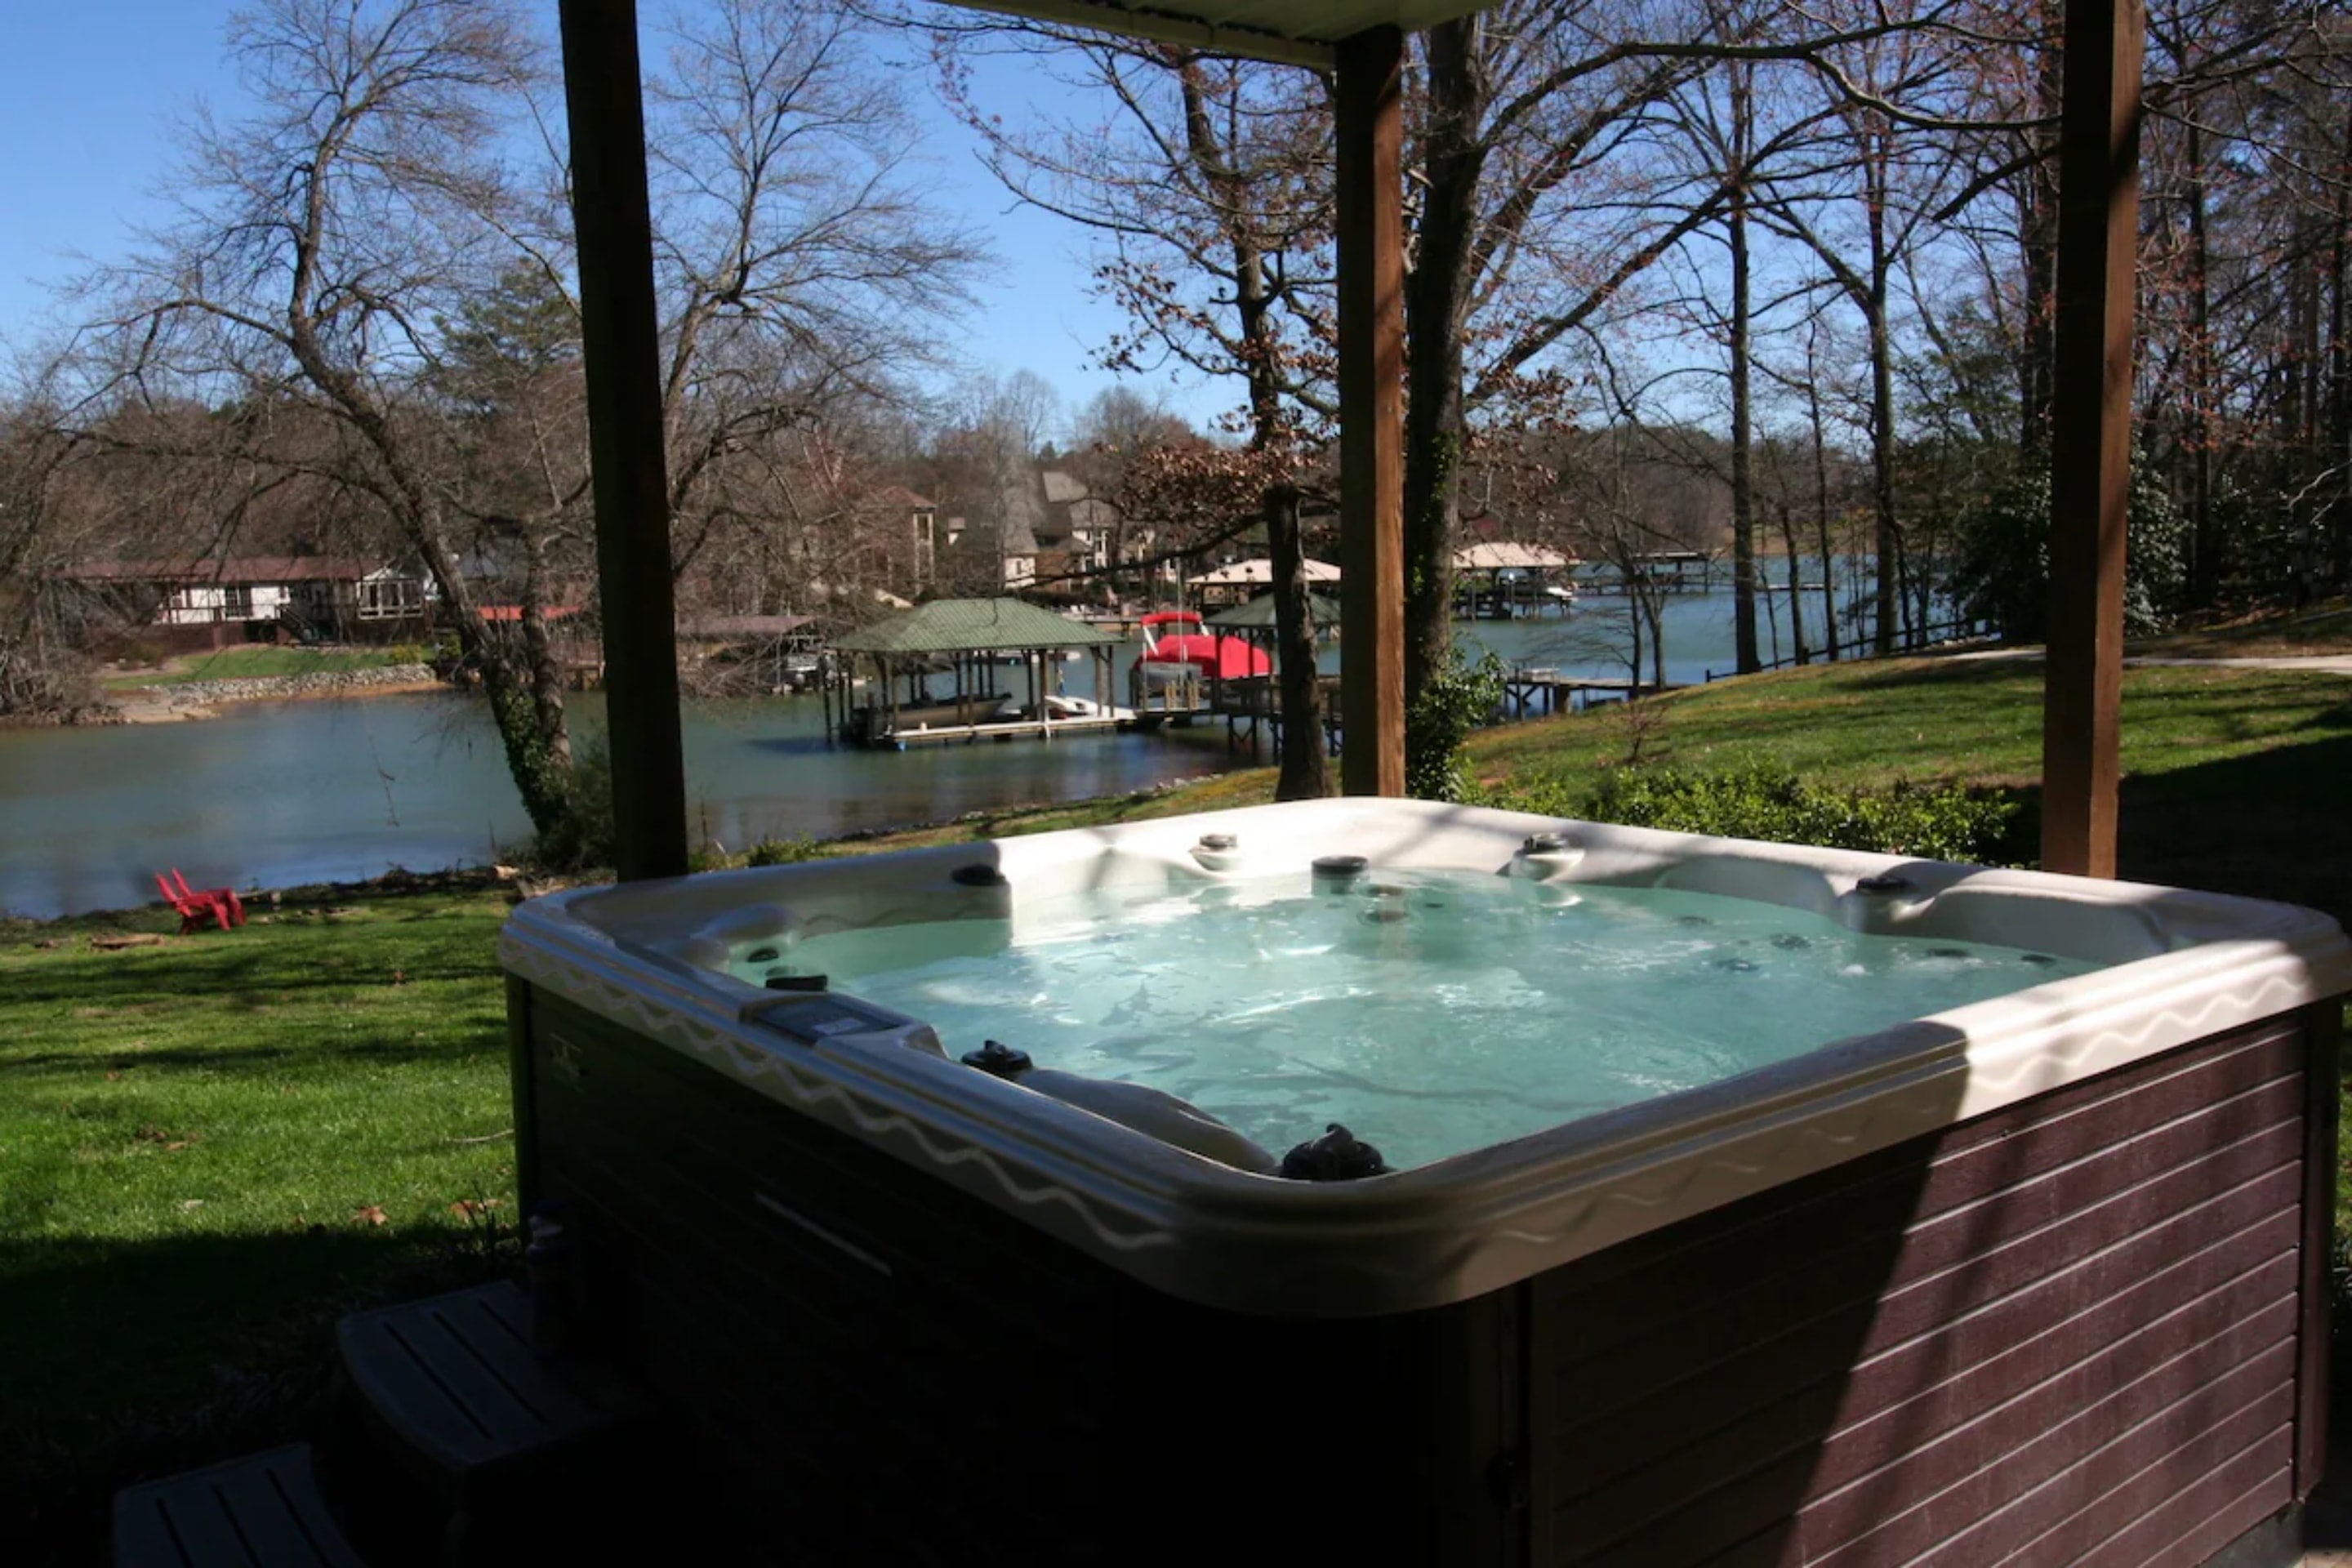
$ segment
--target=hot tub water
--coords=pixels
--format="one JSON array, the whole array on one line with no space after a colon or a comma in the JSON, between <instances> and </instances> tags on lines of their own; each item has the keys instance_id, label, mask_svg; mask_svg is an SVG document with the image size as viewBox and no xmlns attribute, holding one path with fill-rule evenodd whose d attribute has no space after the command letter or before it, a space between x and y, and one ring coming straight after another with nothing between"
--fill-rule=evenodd
<instances>
[{"instance_id":1,"label":"hot tub water","mask_svg":"<svg viewBox=\"0 0 2352 1568\"><path fill-rule=\"evenodd\" d=\"M1013 919L895 925L810 935L772 959L737 959L731 971L756 984L777 973L827 975L830 985L933 1024L952 1057L994 1037L1028 1053L1040 1067L1148 1085L1181 1098L1276 1152L1342 1121L1402 1169L1540 1131L1588 1115L1723 1079L1857 1035L2102 966L1983 943L1858 934L1826 918L1758 900L1671 889L1556 884L1464 870L1375 871L1309 889L1296 874L1180 891L1097 889L1022 903Z\"/></svg>"}]
</instances>

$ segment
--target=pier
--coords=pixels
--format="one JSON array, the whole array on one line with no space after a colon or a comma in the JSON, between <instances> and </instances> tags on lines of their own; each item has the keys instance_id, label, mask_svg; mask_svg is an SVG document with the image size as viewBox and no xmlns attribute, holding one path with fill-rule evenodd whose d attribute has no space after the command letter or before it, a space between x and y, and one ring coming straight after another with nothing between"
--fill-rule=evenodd
<instances>
[{"instance_id":1,"label":"pier","mask_svg":"<svg viewBox=\"0 0 2352 1568\"><path fill-rule=\"evenodd\" d=\"M1642 683L1626 677L1563 675L1555 668L1521 667L1510 670L1504 679L1504 696L1497 721L1518 721L1584 710L1600 701L1627 700L1683 689L1677 686Z\"/></svg>"}]
</instances>

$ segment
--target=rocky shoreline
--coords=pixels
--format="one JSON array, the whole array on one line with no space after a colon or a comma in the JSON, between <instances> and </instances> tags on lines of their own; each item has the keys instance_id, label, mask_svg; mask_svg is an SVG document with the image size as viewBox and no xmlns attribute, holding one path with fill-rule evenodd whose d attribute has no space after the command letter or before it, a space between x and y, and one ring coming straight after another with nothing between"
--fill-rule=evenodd
<instances>
[{"instance_id":1,"label":"rocky shoreline","mask_svg":"<svg viewBox=\"0 0 2352 1568\"><path fill-rule=\"evenodd\" d=\"M404 663L361 669L315 672L301 675L200 680L129 689L114 694L123 721L150 722L210 718L218 704L437 689L443 686L429 666L422 663Z\"/></svg>"}]
</instances>

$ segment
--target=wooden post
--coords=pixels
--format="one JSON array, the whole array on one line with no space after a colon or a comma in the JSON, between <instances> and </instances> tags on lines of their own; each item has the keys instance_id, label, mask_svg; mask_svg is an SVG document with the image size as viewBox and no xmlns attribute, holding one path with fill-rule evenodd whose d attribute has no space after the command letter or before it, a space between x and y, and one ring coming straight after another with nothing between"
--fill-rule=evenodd
<instances>
[{"instance_id":1,"label":"wooden post","mask_svg":"<svg viewBox=\"0 0 2352 1568\"><path fill-rule=\"evenodd\" d=\"M1340 507L1343 621L1349 630L1342 647L1343 791L1351 795L1402 795L1404 791L1402 466L1402 385L1403 363L1401 68L1403 35L1385 25L1353 35L1337 46L1337 249L1342 462Z\"/></svg>"},{"instance_id":2,"label":"wooden post","mask_svg":"<svg viewBox=\"0 0 2352 1568\"><path fill-rule=\"evenodd\" d=\"M2116 874L2123 601L2128 495L2144 11L2141 0L2067 0L2051 444L2053 458L2044 736L2042 859L2049 870L2105 878Z\"/></svg>"},{"instance_id":3,"label":"wooden post","mask_svg":"<svg viewBox=\"0 0 2352 1568\"><path fill-rule=\"evenodd\" d=\"M686 805L653 257L635 0L561 0L560 20L570 142L605 667L616 872L623 880L684 875L688 865Z\"/></svg>"}]
</instances>

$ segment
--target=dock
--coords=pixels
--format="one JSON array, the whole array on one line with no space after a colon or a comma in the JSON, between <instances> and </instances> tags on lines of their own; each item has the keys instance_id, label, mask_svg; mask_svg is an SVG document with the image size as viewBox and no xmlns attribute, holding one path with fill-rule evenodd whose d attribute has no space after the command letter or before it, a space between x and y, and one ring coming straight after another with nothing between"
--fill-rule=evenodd
<instances>
[{"instance_id":1,"label":"dock","mask_svg":"<svg viewBox=\"0 0 2352 1568\"><path fill-rule=\"evenodd\" d=\"M1501 719L1507 722L1582 710L1600 701L1628 700L1682 689L1678 686L1642 683L1626 677L1561 675L1555 668L1519 668L1512 669L1505 676Z\"/></svg>"},{"instance_id":2,"label":"dock","mask_svg":"<svg viewBox=\"0 0 2352 1568\"><path fill-rule=\"evenodd\" d=\"M888 749L902 751L919 746L1010 741L1023 739L1049 742L1058 736L1103 733L1135 726L1139 721L1111 716L1084 716L1066 718L1022 719L958 724L900 726L875 743Z\"/></svg>"}]
</instances>

